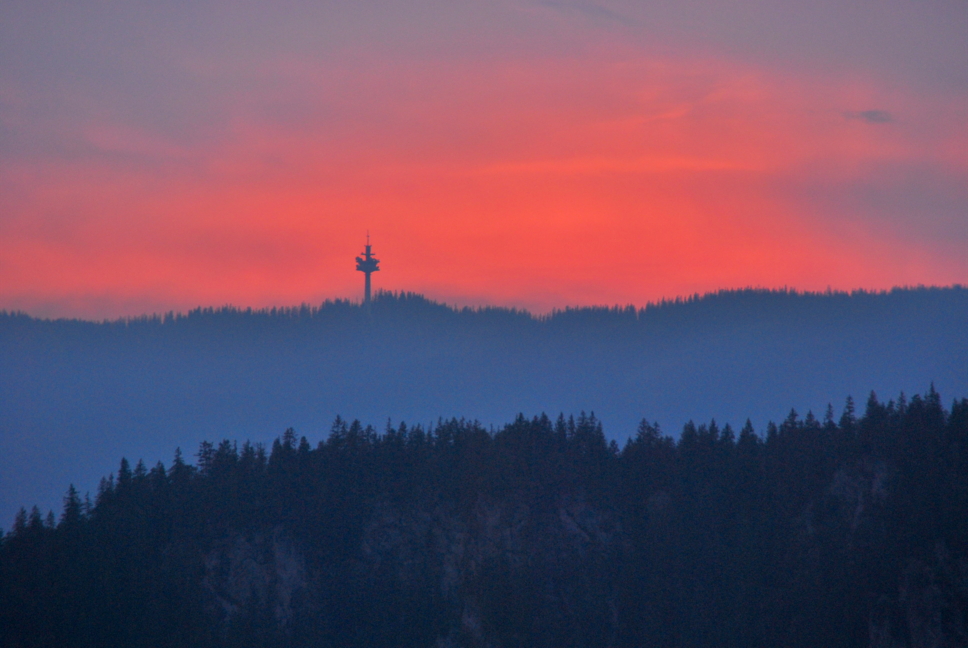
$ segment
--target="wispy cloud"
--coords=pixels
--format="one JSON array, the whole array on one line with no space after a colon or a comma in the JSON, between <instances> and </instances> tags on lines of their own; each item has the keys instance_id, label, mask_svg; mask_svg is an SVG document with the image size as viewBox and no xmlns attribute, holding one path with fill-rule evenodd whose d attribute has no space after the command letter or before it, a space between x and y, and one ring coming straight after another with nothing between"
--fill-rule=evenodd
<instances>
[{"instance_id":1,"label":"wispy cloud","mask_svg":"<svg viewBox=\"0 0 968 648\"><path fill-rule=\"evenodd\" d=\"M888 111L877 109L870 109L861 111L849 111L844 113L845 118L852 120L859 120L869 124L876 124L874 125L889 123L895 121L893 115Z\"/></svg>"}]
</instances>

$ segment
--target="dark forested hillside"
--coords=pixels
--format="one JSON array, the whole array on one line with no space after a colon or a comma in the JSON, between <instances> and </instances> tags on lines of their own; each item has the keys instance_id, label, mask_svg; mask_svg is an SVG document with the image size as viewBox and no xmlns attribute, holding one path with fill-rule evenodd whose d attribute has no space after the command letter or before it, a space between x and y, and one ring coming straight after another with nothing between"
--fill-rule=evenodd
<instances>
[{"instance_id":1,"label":"dark forested hillside","mask_svg":"<svg viewBox=\"0 0 968 648\"><path fill-rule=\"evenodd\" d=\"M956 400L948 412L933 388L927 395L882 403L872 395L858 417L850 399L839 416L791 415L759 437L751 427L686 424L676 442L645 420L624 447L608 441L595 417L518 419L494 432L462 420L376 430L338 419L316 448L289 430L268 448L247 443L203 443L192 466L177 454L171 466L122 463L89 503L69 489L59 518L23 511L0 545L0 646L394 646L566 647L571 646L868 646L873 647L968 646L968 400Z\"/></svg>"},{"instance_id":2,"label":"dark forested hillside","mask_svg":"<svg viewBox=\"0 0 968 648\"><path fill-rule=\"evenodd\" d=\"M82 493L95 489L92 477L113 470L111 456L143 456L150 463L167 456L173 446L194 447L204 438L246 438L266 442L289 427L319 439L337 414L382 426L389 420L426 423L441 417L461 416L497 425L521 413L593 410L611 437L623 444L644 416L676 431L690 418L742 424L748 417L760 428L792 408L822 412L831 395L914 392L933 382L945 394L968 394L968 290L956 287L895 290L887 293L804 294L782 291L731 291L635 309L580 308L538 317L509 309L453 309L414 295L379 295L369 310L347 302L329 302L319 307L257 311L206 308L186 314L98 323L72 320L41 320L18 314L0 314L0 525L8 529L17 507L26 500L55 508L65 483L75 482Z\"/></svg>"}]
</instances>

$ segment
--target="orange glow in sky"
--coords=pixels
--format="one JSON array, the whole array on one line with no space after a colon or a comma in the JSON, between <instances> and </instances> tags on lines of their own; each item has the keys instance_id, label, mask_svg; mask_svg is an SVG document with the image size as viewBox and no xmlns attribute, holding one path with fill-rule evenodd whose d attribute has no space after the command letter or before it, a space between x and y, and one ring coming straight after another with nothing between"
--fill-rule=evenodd
<instances>
[{"instance_id":1,"label":"orange glow in sky","mask_svg":"<svg viewBox=\"0 0 968 648\"><path fill-rule=\"evenodd\" d=\"M37 145L9 146L0 160L3 212L0 224L0 307L53 316L111 317L211 305L266 306L360 297L363 277L353 269L368 229L383 270L373 277L375 289L416 291L449 303L510 305L541 311L578 304L635 304L723 288L886 289L896 285L965 283L968 279L965 183L968 173L965 95L946 86L919 87L854 68L834 71L703 52L653 51L630 44L593 40L578 53L395 57L346 46L332 60L281 53L234 67L200 53L177 60L178 71L204 88L156 118L92 98L90 88L61 88L54 105L83 106L81 118L36 112L37 92L29 82L0 84L3 126Z\"/></svg>"}]
</instances>

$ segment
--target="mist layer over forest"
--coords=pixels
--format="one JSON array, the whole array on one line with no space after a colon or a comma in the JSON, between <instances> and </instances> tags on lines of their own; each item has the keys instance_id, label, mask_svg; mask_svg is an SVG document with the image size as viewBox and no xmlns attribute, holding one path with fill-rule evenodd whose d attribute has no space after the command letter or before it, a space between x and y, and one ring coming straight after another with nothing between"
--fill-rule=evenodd
<instances>
[{"instance_id":1,"label":"mist layer over forest","mask_svg":"<svg viewBox=\"0 0 968 648\"><path fill-rule=\"evenodd\" d=\"M675 435L690 418L741 426L748 417L760 433L768 420L782 420L792 408L819 413L842 395L917 393L932 383L945 398L968 394L968 289L957 287L898 289L885 293L818 294L757 290L727 291L643 308L576 308L541 316L503 308L455 309L412 294L379 294L368 309L342 300L313 307L256 311L227 308L105 322L36 319L20 313L0 313L0 520L6 528L18 507L37 502L43 509L59 507L65 483L74 483L82 493L95 488L97 478L113 470L116 456L142 457L149 463L169 457L172 447L194 448L205 438L243 438L266 442L290 426L311 438L322 438L337 415L382 427L388 419L424 424L453 416L495 425L524 414L594 411L607 437L624 443L644 417Z\"/></svg>"}]
</instances>

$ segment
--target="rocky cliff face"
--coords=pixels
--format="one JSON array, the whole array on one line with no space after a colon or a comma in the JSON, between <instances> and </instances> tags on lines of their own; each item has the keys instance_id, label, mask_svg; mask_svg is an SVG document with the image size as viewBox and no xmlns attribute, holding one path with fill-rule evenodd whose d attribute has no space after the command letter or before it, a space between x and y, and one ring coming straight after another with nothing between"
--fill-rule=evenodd
<instances>
[{"instance_id":1,"label":"rocky cliff face","mask_svg":"<svg viewBox=\"0 0 968 648\"><path fill-rule=\"evenodd\" d=\"M944 543L938 542L930 556L920 558L902 557L904 566L891 594L884 595L872 603L869 618L870 648L960 648L968 645L968 560L954 558ZM866 549L863 545L866 528L882 524L880 509L891 496L892 468L884 461L863 460L850 469L844 468L836 470L827 495L838 503L840 542L845 548L863 553Z\"/></svg>"},{"instance_id":2,"label":"rocky cliff face","mask_svg":"<svg viewBox=\"0 0 968 648\"><path fill-rule=\"evenodd\" d=\"M619 628L613 577L607 566L629 549L616 514L592 506L581 496L559 496L548 502L514 503L481 502L464 512L438 506L433 508L381 506L365 531L361 551L360 572L365 583L378 587L388 579L401 588L431 578L430 588L437 589L443 602L460 620L435 642L441 646L504 646L496 618L514 617L529 609L532 619L521 619L527 624L538 618L552 625L570 627L589 622L579 616L585 611L608 612L598 621L613 638ZM504 592L509 597L499 601L493 586L498 580L521 585L529 597L520 610L508 609L523 592Z\"/></svg>"},{"instance_id":3,"label":"rocky cliff face","mask_svg":"<svg viewBox=\"0 0 968 648\"><path fill-rule=\"evenodd\" d=\"M226 621L252 610L267 610L275 624L284 630L290 626L294 615L294 595L306 589L308 584L305 558L279 526L267 533L249 535L233 534L216 543L204 557L203 588L211 594L217 613Z\"/></svg>"},{"instance_id":4,"label":"rocky cliff face","mask_svg":"<svg viewBox=\"0 0 968 648\"><path fill-rule=\"evenodd\" d=\"M311 564L313 538L294 539L280 526L255 534L230 533L212 545L204 558L203 588L210 594L213 608L226 626L256 612L286 637L301 620L315 616L338 617L343 606L366 609L383 623L382 615L398 616L399 625L386 639L393 646L394 632L413 631L409 645L494 648L524 644L526 637L547 636L547 645L622 645L622 571L635 552L620 513L579 493L549 493L499 500L483 498L462 508L445 498L427 498L415 502L381 501L370 510L351 558L344 565ZM872 602L869 620L870 648L953 648L968 645L968 561L953 558L940 543L931 559L908 558L894 595ZM878 522L879 508L890 495L891 469L885 462L861 461L852 468L835 471L824 496L811 502L792 524L800 529L792 551L812 556L821 543L835 544L846 552L864 552L864 531ZM678 514L668 493L659 490L646 499L645 514L657 525L666 525ZM335 580L326 575L335 570L344 576Z\"/></svg>"},{"instance_id":5,"label":"rocky cliff face","mask_svg":"<svg viewBox=\"0 0 968 648\"><path fill-rule=\"evenodd\" d=\"M373 509L348 572L353 576L338 589L331 588L325 576L307 568L305 553L279 526L264 534L230 534L215 544L205 556L203 585L224 623L229 625L255 610L270 611L273 623L287 635L295 617L305 613L331 615L343 604L370 598L369 606L396 614L416 606L423 616L431 606L437 610L434 636L428 645L497 647L516 644L543 623L549 638L564 632L581 634L581 627L613 643L619 626L615 568L630 549L617 513L590 504L584 496L559 494L544 500L510 502L480 501L464 510L431 501L402 505L384 501Z\"/></svg>"},{"instance_id":6,"label":"rocky cliff face","mask_svg":"<svg viewBox=\"0 0 968 648\"><path fill-rule=\"evenodd\" d=\"M877 602L870 617L870 648L962 648L968 645L968 628L965 621L968 616L968 561L953 559L945 548L939 544L932 561L913 559L908 561L898 585L896 599L885 598Z\"/></svg>"}]
</instances>

